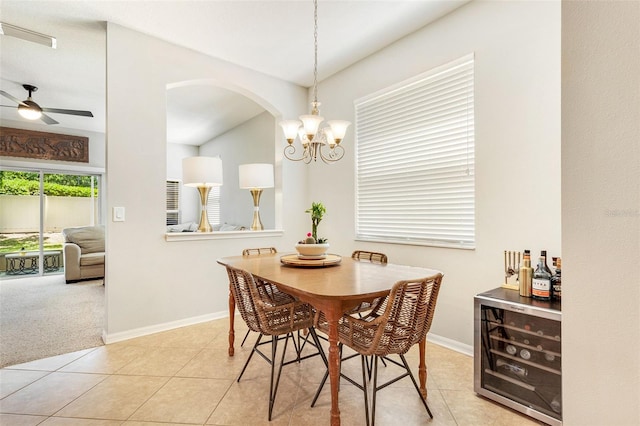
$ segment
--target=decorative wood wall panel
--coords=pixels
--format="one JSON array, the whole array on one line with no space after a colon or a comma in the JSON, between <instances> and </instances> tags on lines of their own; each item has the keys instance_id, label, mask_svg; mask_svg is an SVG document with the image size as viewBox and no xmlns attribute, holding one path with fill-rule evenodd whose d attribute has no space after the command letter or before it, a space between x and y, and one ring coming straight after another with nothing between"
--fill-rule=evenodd
<instances>
[{"instance_id":1,"label":"decorative wood wall panel","mask_svg":"<svg viewBox=\"0 0 640 426\"><path fill-rule=\"evenodd\" d=\"M37 159L80 162L89 163L89 139L86 137L67 135L4 127L0 127L0 156L19 157Z\"/></svg>"}]
</instances>

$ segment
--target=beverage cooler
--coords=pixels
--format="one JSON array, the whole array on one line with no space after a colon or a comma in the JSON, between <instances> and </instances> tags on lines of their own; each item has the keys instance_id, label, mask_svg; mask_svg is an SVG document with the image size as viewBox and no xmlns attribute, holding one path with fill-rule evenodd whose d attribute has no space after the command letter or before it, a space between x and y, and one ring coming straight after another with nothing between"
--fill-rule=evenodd
<instances>
[{"instance_id":1,"label":"beverage cooler","mask_svg":"<svg viewBox=\"0 0 640 426\"><path fill-rule=\"evenodd\" d=\"M561 358L561 310L560 301L541 301L519 296L519 291L503 288L498 288L478 295L474 299L474 389L476 393L551 425L562 425Z\"/></svg>"}]
</instances>

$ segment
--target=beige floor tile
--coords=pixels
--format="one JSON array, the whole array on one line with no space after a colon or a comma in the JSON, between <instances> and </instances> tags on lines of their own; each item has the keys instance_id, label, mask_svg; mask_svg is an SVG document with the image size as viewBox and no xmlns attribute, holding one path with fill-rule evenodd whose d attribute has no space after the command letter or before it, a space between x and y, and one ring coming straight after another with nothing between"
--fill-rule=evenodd
<instances>
[{"instance_id":1,"label":"beige floor tile","mask_svg":"<svg viewBox=\"0 0 640 426\"><path fill-rule=\"evenodd\" d=\"M226 347L215 347L217 348L204 349L188 362L175 376L186 377L211 378L235 380L239 374L247 357L242 353L229 358Z\"/></svg>"},{"instance_id":2,"label":"beige floor tile","mask_svg":"<svg viewBox=\"0 0 640 426\"><path fill-rule=\"evenodd\" d=\"M22 415L4 414L0 414L0 425L5 426L32 426L40 424L48 418L43 416Z\"/></svg>"},{"instance_id":3,"label":"beige floor tile","mask_svg":"<svg viewBox=\"0 0 640 426\"><path fill-rule=\"evenodd\" d=\"M328 384L319 397L314 407L310 406L316 391L315 387L310 389L302 385L298 392L295 405L292 414L291 421L291 425L319 426L324 426L330 423L331 415L331 402ZM353 385L343 383L340 388L339 399L339 404L341 424L350 426L365 425L364 401L362 392Z\"/></svg>"},{"instance_id":4,"label":"beige floor tile","mask_svg":"<svg viewBox=\"0 0 640 426\"><path fill-rule=\"evenodd\" d=\"M273 410L272 422L268 422L269 384L269 376L243 378L240 383L234 382L207 421L207 425L271 425L275 426L288 425L295 399L290 396L296 394L298 386L298 381L284 374L281 378Z\"/></svg>"},{"instance_id":5,"label":"beige floor tile","mask_svg":"<svg viewBox=\"0 0 640 426\"><path fill-rule=\"evenodd\" d=\"M228 380L193 378L178 378L174 377L146 402L131 416L130 420L204 424L233 382Z\"/></svg>"},{"instance_id":6,"label":"beige floor tile","mask_svg":"<svg viewBox=\"0 0 640 426\"><path fill-rule=\"evenodd\" d=\"M2 369L0 372L0 399L4 398L9 395L50 373L45 371L16 370L6 369Z\"/></svg>"},{"instance_id":7,"label":"beige floor tile","mask_svg":"<svg viewBox=\"0 0 640 426\"><path fill-rule=\"evenodd\" d=\"M182 327L129 340L127 343L131 345L150 347L163 347L167 348L171 347L184 348L205 348L215 337L221 333L221 329L219 325L215 325L214 322L207 322L186 327Z\"/></svg>"},{"instance_id":8,"label":"beige floor tile","mask_svg":"<svg viewBox=\"0 0 640 426\"><path fill-rule=\"evenodd\" d=\"M133 361L142 357L145 352L144 348L136 346L129 346L119 345L115 346L109 345L104 345L63 367L58 371L111 374L115 373L122 368Z\"/></svg>"},{"instance_id":9,"label":"beige floor tile","mask_svg":"<svg viewBox=\"0 0 640 426\"><path fill-rule=\"evenodd\" d=\"M40 425L45 426L119 426L122 422L118 420L105 420L85 419L87 418L79 419L72 418L54 417L50 417Z\"/></svg>"},{"instance_id":10,"label":"beige floor tile","mask_svg":"<svg viewBox=\"0 0 640 426\"><path fill-rule=\"evenodd\" d=\"M175 375L179 371L192 359L201 351L201 349L191 348L164 348L146 348L144 352L137 358L118 370L118 374L127 375L171 376Z\"/></svg>"},{"instance_id":11,"label":"beige floor tile","mask_svg":"<svg viewBox=\"0 0 640 426\"><path fill-rule=\"evenodd\" d=\"M472 392L461 390L442 390L441 392L455 419L458 425L463 426L487 425L504 426L518 426L541 425L542 423L487 399L481 397Z\"/></svg>"},{"instance_id":12,"label":"beige floor tile","mask_svg":"<svg viewBox=\"0 0 640 426\"><path fill-rule=\"evenodd\" d=\"M92 348L42 359L21 364L14 365L6 368L9 369L34 370L49 371L55 371L76 360L96 349L97 348Z\"/></svg>"},{"instance_id":13,"label":"beige floor tile","mask_svg":"<svg viewBox=\"0 0 640 426\"><path fill-rule=\"evenodd\" d=\"M104 380L107 376L91 374L70 373L54 372L10 395L0 401L0 412L16 414L51 415Z\"/></svg>"},{"instance_id":14,"label":"beige floor tile","mask_svg":"<svg viewBox=\"0 0 640 426\"><path fill-rule=\"evenodd\" d=\"M98 385L56 413L56 416L97 419L125 420L164 385L169 379L165 377L137 376L123 376L115 375L110 376Z\"/></svg>"}]
</instances>

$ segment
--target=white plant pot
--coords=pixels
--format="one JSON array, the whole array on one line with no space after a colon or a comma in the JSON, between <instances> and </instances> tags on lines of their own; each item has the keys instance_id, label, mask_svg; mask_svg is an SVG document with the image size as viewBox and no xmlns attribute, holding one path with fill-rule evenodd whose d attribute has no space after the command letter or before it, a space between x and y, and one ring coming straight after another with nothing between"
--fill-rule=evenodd
<instances>
[{"instance_id":1,"label":"white plant pot","mask_svg":"<svg viewBox=\"0 0 640 426\"><path fill-rule=\"evenodd\" d=\"M295 247L299 255L303 257L318 257L325 256L330 246L328 243L318 244L302 244L298 243Z\"/></svg>"}]
</instances>

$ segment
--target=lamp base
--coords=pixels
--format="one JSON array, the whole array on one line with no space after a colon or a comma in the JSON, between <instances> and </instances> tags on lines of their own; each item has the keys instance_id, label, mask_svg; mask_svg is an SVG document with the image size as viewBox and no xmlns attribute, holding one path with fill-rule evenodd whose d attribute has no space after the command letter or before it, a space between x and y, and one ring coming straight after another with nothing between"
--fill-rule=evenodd
<instances>
[{"instance_id":1,"label":"lamp base","mask_svg":"<svg viewBox=\"0 0 640 426\"><path fill-rule=\"evenodd\" d=\"M198 232L212 232L212 228L208 220L207 209L208 194L209 194L211 187L207 186L198 186L197 188L199 192L200 196L201 206L201 214L200 221L198 229Z\"/></svg>"},{"instance_id":2,"label":"lamp base","mask_svg":"<svg viewBox=\"0 0 640 426\"><path fill-rule=\"evenodd\" d=\"M251 230L254 231L263 230L264 228L260 218L259 211L259 205L260 197L263 189L251 189L250 192L251 192L254 204L253 223L252 221Z\"/></svg>"}]
</instances>

